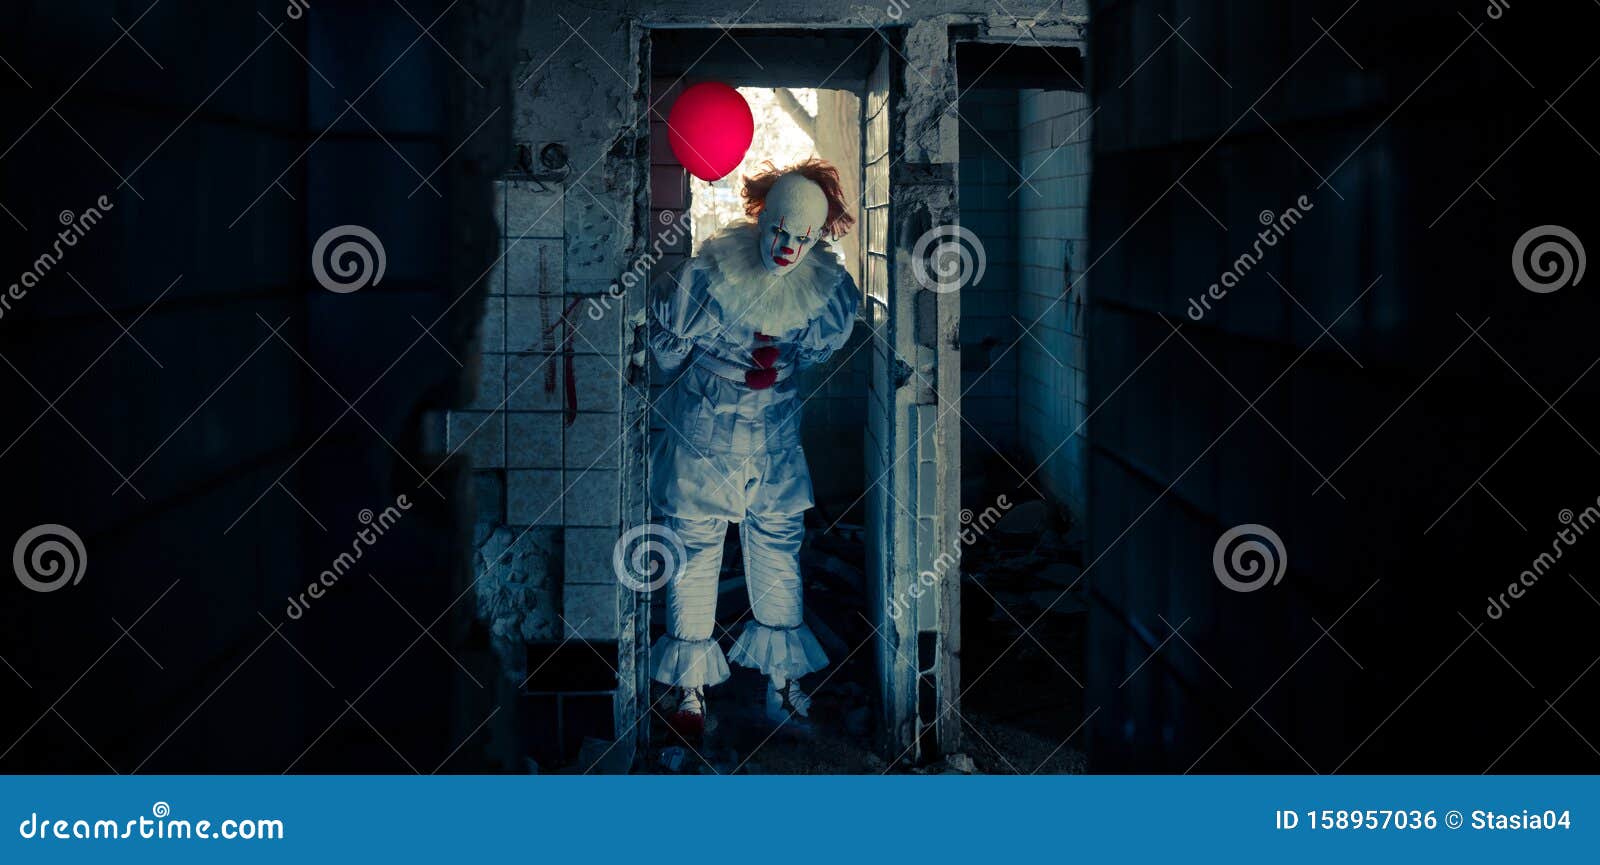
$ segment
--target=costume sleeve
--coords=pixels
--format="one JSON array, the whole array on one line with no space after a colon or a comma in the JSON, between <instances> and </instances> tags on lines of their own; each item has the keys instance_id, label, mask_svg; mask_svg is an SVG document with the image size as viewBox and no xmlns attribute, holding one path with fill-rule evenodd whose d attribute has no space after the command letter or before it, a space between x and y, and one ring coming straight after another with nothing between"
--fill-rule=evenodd
<instances>
[{"instance_id":1,"label":"costume sleeve","mask_svg":"<svg viewBox=\"0 0 1600 865\"><path fill-rule=\"evenodd\" d=\"M801 334L797 341L797 357L799 365L803 368L825 362L836 351L847 343L853 330L861 298L860 292L849 272L841 270L840 282L825 308Z\"/></svg>"},{"instance_id":2,"label":"costume sleeve","mask_svg":"<svg viewBox=\"0 0 1600 865\"><path fill-rule=\"evenodd\" d=\"M651 320L649 343L652 355L663 370L670 372L682 365L694 346L694 335L704 329L702 320L705 316L703 280L708 277L692 258L658 280L652 288L649 308Z\"/></svg>"}]
</instances>

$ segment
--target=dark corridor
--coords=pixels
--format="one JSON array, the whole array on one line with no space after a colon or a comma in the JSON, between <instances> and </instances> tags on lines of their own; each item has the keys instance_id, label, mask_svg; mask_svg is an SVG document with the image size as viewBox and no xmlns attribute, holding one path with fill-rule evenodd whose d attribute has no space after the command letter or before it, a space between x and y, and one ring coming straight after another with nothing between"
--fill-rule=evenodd
<instances>
[{"instance_id":1,"label":"dark corridor","mask_svg":"<svg viewBox=\"0 0 1600 865\"><path fill-rule=\"evenodd\" d=\"M853 5L386 0L25 2L0 34L0 250L8 267L0 304L0 549L14 552L0 603L0 771L11 773L498 773L662 771L643 665L656 598L618 583L612 557L619 537L644 523L649 389L637 271L660 224L651 76L859 90L863 105L861 258L871 345L862 451L822 510L803 563L816 612L851 659L820 691L823 740L848 744L815 762L806 740L735 742L707 763L744 772L1571 773L1600 771L1596 568L1585 534L1600 518L1600 383L1586 248L1600 240L1589 189L1598 164L1592 5L1154 0ZM964 554L958 604L945 595L897 632L885 611L961 527L957 513L1014 492L1012 509ZM975 289L947 295L914 279L919 236L960 225L982 238L990 271ZM321 255L366 240L367 282L342 285ZM38 563L78 559L74 581ZM715 705L742 706L739 680Z\"/></svg>"}]
</instances>

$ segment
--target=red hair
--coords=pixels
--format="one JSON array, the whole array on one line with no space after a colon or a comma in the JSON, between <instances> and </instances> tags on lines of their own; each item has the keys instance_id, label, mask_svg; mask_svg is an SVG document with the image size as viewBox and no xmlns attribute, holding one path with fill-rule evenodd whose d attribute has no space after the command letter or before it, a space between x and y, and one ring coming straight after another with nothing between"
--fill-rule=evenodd
<instances>
[{"instance_id":1,"label":"red hair","mask_svg":"<svg viewBox=\"0 0 1600 865\"><path fill-rule=\"evenodd\" d=\"M744 177L741 194L745 201L744 208L748 217L755 218L763 211L768 194L778 179L785 174L796 173L817 184L823 191L827 200L827 216L821 229L822 233L836 239L843 237L854 225L857 220L846 210L846 202L837 168L825 160L814 158L783 169L776 169L771 161L767 161L763 170L753 175Z\"/></svg>"}]
</instances>

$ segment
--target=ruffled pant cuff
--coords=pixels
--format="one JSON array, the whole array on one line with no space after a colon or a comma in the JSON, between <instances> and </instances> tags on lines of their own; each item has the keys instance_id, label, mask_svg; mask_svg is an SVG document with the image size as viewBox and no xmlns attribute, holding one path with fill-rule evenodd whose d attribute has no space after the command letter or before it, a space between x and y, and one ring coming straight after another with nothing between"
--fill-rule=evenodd
<instances>
[{"instance_id":1,"label":"ruffled pant cuff","mask_svg":"<svg viewBox=\"0 0 1600 865\"><path fill-rule=\"evenodd\" d=\"M828 666L828 657L809 627L804 624L791 628L775 628L750 620L728 654L728 660L740 665L755 668L768 675L780 675L790 680Z\"/></svg>"},{"instance_id":2,"label":"ruffled pant cuff","mask_svg":"<svg viewBox=\"0 0 1600 865\"><path fill-rule=\"evenodd\" d=\"M652 647L653 677L656 681L675 687L696 687L716 685L728 679L730 672L725 655L716 640L684 641L666 634Z\"/></svg>"}]
</instances>

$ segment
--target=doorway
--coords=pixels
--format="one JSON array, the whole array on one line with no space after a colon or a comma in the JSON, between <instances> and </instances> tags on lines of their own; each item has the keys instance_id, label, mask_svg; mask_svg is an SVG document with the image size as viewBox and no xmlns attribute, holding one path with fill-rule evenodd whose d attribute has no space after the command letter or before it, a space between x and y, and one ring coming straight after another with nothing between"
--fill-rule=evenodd
<instances>
[{"instance_id":1,"label":"doorway","mask_svg":"<svg viewBox=\"0 0 1600 865\"><path fill-rule=\"evenodd\" d=\"M738 44L718 39L717 31L665 30L653 32L649 51L651 131L649 221L667 251L652 266L651 283L674 270L721 226L743 215L740 179L769 161L780 167L815 156L836 165L857 226L832 246L859 287L869 280L863 157L863 99L872 32L740 31ZM874 595L866 555L869 491L865 453L873 338L864 304L851 338L829 361L802 372L797 391L803 406L801 435L811 470L816 507L808 512L801 558L805 600L805 621L829 655L830 665L803 681L814 700L809 723L776 727L764 715L765 679L758 672L734 666L731 678L711 693L713 723L701 744L680 740L663 721L672 696L653 684L645 707L650 717L647 770L680 773L863 773L885 768L873 738L878 694L871 609ZM757 135L743 163L722 179L711 183L687 175L668 147L665 120L678 93L701 80L715 80L737 87L754 112ZM737 527L730 526L724 545L715 635L726 649L751 617ZM638 644L647 649L665 630L666 590L651 597L650 638ZM676 379L651 367L650 406L659 405ZM655 436L668 434L665 416L651 408L646 453Z\"/></svg>"},{"instance_id":2,"label":"doorway","mask_svg":"<svg viewBox=\"0 0 1600 865\"><path fill-rule=\"evenodd\" d=\"M824 91L857 99L849 125L859 131L857 228L847 240L863 298L855 339L809 381L804 437L818 492L802 563L812 626L843 662L810 683L828 702L822 739L773 740L759 725L735 726L698 761L725 771L855 771L921 764L943 756L992 772L1081 771L1081 754L1070 744L1082 719L1082 608L1077 580L1088 495L1085 345L1089 107L1083 94L1081 45L1025 48L953 33L946 68L932 70L958 84L960 96L940 113L937 98L899 107L903 91L938 95L942 86L906 58L904 33L849 31L741 33L739 45L721 44L716 31L653 30L650 52L652 120L649 221L655 227L734 194L733 177L724 186L691 184L666 147L664 122L672 88L705 78L756 89L799 126L820 119ZM957 291L923 278L948 246L921 241L965 228L990 271ZM748 611L734 549L728 549L718 623L732 629ZM959 146L930 151L907 130L910 116L960 133ZM740 685L737 672L721 703L759 705L760 679ZM689 230L655 268L656 277L683 262L698 236ZM672 747L656 733L652 751ZM649 627L661 632L659 608ZM668 382L651 381L655 397Z\"/></svg>"},{"instance_id":3,"label":"doorway","mask_svg":"<svg viewBox=\"0 0 1600 865\"><path fill-rule=\"evenodd\" d=\"M984 277L961 291L961 507L973 539L961 558L962 704L965 749L989 771L1029 774L1083 771L1080 729L1084 714L1085 587L1080 580L1088 505L1086 328L1089 143L1093 112L1082 86L1081 56L1076 50L974 42L957 45L961 153L957 181L962 226L985 257Z\"/></svg>"}]
</instances>

